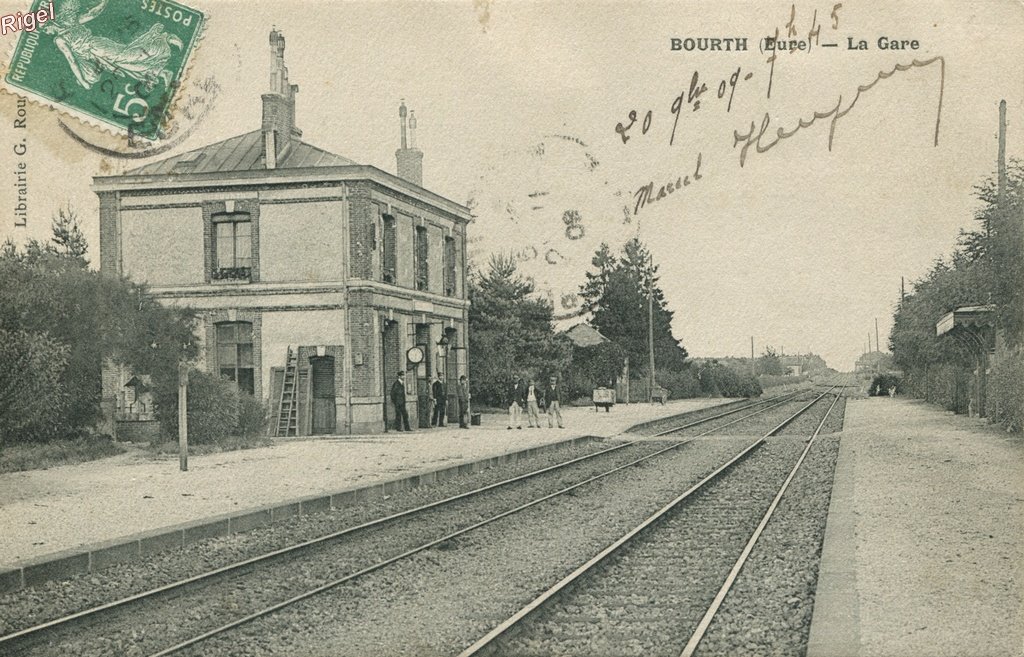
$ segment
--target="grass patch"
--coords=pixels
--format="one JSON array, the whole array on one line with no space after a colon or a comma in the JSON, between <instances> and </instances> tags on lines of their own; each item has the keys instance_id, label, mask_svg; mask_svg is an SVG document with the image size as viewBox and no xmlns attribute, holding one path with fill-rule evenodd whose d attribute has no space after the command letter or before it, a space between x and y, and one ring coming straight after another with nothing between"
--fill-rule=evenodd
<instances>
[{"instance_id":1,"label":"grass patch","mask_svg":"<svg viewBox=\"0 0 1024 657\"><path fill-rule=\"evenodd\" d=\"M11 444L0 447L0 473L5 473L48 468L85 462L125 453L126 449L106 436L88 436L71 440L59 440L43 443Z\"/></svg>"},{"instance_id":2,"label":"grass patch","mask_svg":"<svg viewBox=\"0 0 1024 657\"><path fill-rule=\"evenodd\" d=\"M255 435L251 436L229 436L222 438L211 444L189 445L189 455L202 455L223 452L257 448L270 446L274 444L273 438L264 435ZM176 440L151 444L151 448L156 455L165 455L178 454L178 444Z\"/></svg>"}]
</instances>

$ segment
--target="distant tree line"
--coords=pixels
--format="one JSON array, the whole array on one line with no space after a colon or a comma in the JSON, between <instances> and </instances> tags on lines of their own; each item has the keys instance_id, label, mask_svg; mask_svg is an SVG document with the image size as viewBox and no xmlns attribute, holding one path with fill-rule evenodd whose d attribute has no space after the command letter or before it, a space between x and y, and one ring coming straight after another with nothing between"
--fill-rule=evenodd
<instances>
[{"instance_id":1,"label":"distant tree line","mask_svg":"<svg viewBox=\"0 0 1024 657\"><path fill-rule=\"evenodd\" d=\"M704 395L755 396L762 392L756 380L747 373L719 365L697 368L689 361L686 349L672 333L673 314L659 285L658 268L646 246L637 239L629 239L617 254L604 242L595 253L580 290L587 321L609 341L589 346L574 346L566 336L554 331L552 303L536 295L533 282L519 273L512 255L493 255L483 271L471 271L469 286L470 381L475 401L498 408L506 403L504 396L514 376L544 381L551 375L559 375L568 397L588 397L595 386L614 386L622 376L628 358L630 377L646 397L649 368L649 315L653 316L654 350L657 384L667 389L672 399Z\"/></svg>"},{"instance_id":2,"label":"distant tree line","mask_svg":"<svg viewBox=\"0 0 1024 657\"><path fill-rule=\"evenodd\" d=\"M973 349L956 340L936 335L936 322L945 314L959 307L993 305L1001 348L990 362L988 410L992 419L1011 430L1020 431L1024 425L1024 355L1021 348L1024 328L1024 166L1014 159L1008 167L1005 200L999 203L996 179L988 178L974 188L980 202L975 229L961 231L956 248L949 257L936 260L929 272L914 284L912 294L906 295L895 312L890 344L896 365L904 374L899 389L959 412L966 412L966 391L977 363Z\"/></svg>"}]
</instances>

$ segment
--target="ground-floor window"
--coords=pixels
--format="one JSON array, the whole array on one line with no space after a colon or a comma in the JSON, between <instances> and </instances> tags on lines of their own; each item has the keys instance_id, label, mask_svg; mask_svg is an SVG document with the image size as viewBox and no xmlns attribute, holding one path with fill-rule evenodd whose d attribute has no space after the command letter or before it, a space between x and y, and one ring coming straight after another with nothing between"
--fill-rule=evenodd
<instances>
[{"instance_id":1,"label":"ground-floor window","mask_svg":"<svg viewBox=\"0 0 1024 657\"><path fill-rule=\"evenodd\" d=\"M217 363L220 375L236 383L239 389L254 395L254 379L252 329L252 324L248 322L226 322L216 324L216 335Z\"/></svg>"}]
</instances>

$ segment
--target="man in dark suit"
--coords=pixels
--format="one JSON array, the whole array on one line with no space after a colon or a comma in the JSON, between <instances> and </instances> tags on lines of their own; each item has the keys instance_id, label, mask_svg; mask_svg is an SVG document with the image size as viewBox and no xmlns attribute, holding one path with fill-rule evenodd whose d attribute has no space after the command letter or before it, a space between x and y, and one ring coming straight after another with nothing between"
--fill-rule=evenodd
<instances>
[{"instance_id":1,"label":"man in dark suit","mask_svg":"<svg viewBox=\"0 0 1024 657\"><path fill-rule=\"evenodd\" d=\"M395 410L395 427L396 431L410 431L409 418L406 407L406 392L404 380L404 372L399 371L393 384L390 391L390 397Z\"/></svg>"},{"instance_id":2,"label":"man in dark suit","mask_svg":"<svg viewBox=\"0 0 1024 657\"><path fill-rule=\"evenodd\" d=\"M521 413L525 405L525 385L522 379L513 379L513 382L508 391L506 396L508 400L509 422L507 429L512 429L515 424L517 429L522 429L521 422Z\"/></svg>"},{"instance_id":3,"label":"man in dark suit","mask_svg":"<svg viewBox=\"0 0 1024 657\"><path fill-rule=\"evenodd\" d=\"M556 376L551 376L549 385L544 391L544 401L547 411L549 428L553 428L556 419L559 428L564 428L562 417L560 410L561 393Z\"/></svg>"},{"instance_id":4,"label":"man in dark suit","mask_svg":"<svg viewBox=\"0 0 1024 657\"><path fill-rule=\"evenodd\" d=\"M441 373L438 372L431 388L432 396L434 407L431 425L435 427L443 427L446 423L446 392L444 383L442 382Z\"/></svg>"}]
</instances>

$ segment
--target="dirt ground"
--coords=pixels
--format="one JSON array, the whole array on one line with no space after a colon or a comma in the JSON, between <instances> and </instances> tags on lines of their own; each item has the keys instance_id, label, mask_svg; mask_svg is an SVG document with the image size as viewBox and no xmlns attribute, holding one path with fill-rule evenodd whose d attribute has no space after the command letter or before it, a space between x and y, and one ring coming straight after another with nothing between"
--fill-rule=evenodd
<instances>
[{"instance_id":1,"label":"dirt ground","mask_svg":"<svg viewBox=\"0 0 1024 657\"><path fill-rule=\"evenodd\" d=\"M900 399L872 398L849 401L821 569L808 657L929 657L1016 656L1024 654L1024 440L1003 433L976 420L955 416L921 402Z\"/></svg>"},{"instance_id":2,"label":"dirt ground","mask_svg":"<svg viewBox=\"0 0 1024 657\"><path fill-rule=\"evenodd\" d=\"M586 435L606 437L617 435L633 424L727 402L719 398L680 400L663 405L636 404L615 406L610 412L596 412L591 408L565 408L565 430L546 428L546 416L541 417L544 428L506 431L506 415L483 415L483 424L463 431L456 427L372 436L326 437L283 440L270 447L189 457L189 472L179 472L177 456L154 458L141 450L82 464L0 475L0 569L23 560L185 522L270 505L306 496L336 492Z\"/></svg>"}]
</instances>

